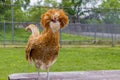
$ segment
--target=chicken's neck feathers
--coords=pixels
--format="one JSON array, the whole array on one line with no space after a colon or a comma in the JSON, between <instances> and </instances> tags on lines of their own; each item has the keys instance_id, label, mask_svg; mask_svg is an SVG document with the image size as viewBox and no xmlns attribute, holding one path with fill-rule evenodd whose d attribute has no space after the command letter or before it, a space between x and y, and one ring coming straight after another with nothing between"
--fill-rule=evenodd
<instances>
[{"instance_id":1,"label":"chicken's neck feathers","mask_svg":"<svg viewBox=\"0 0 120 80\"><path fill-rule=\"evenodd\" d=\"M52 41L55 42L55 44L59 44L59 31L54 33L52 32L51 28L48 28L43 30L42 34L41 34L41 36L44 35L44 40L45 42L50 42ZM49 43L50 45L51 43ZM52 44L53 44L53 43Z\"/></svg>"}]
</instances>

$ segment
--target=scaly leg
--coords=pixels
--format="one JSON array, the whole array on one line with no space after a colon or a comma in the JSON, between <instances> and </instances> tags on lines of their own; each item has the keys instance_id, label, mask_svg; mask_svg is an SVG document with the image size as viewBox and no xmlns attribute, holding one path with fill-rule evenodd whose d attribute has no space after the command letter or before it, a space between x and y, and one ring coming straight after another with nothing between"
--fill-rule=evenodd
<instances>
[{"instance_id":1,"label":"scaly leg","mask_svg":"<svg viewBox=\"0 0 120 80\"><path fill-rule=\"evenodd\" d=\"M40 80L40 69L36 70L38 71L38 80Z\"/></svg>"},{"instance_id":2,"label":"scaly leg","mask_svg":"<svg viewBox=\"0 0 120 80\"><path fill-rule=\"evenodd\" d=\"M47 68L47 80L51 80L49 78L49 68Z\"/></svg>"}]
</instances>

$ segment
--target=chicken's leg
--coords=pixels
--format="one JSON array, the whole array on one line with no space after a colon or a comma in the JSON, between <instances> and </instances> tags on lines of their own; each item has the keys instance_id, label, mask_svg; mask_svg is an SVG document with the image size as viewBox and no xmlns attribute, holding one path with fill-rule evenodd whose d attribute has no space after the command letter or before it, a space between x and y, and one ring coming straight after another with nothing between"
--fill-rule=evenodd
<instances>
[{"instance_id":1,"label":"chicken's leg","mask_svg":"<svg viewBox=\"0 0 120 80\"><path fill-rule=\"evenodd\" d=\"M47 80L51 80L49 78L49 68L47 68Z\"/></svg>"},{"instance_id":2,"label":"chicken's leg","mask_svg":"<svg viewBox=\"0 0 120 80\"><path fill-rule=\"evenodd\" d=\"M36 70L38 71L38 80L40 80L40 69Z\"/></svg>"}]
</instances>

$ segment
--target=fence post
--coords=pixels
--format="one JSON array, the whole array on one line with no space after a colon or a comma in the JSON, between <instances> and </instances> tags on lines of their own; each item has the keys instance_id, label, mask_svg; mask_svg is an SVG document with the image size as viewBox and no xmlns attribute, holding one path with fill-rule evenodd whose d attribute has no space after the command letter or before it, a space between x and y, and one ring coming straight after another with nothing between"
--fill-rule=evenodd
<instances>
[{"instance_id":1,"label":"fence post","mask_svg":"<svg viewBox=\"0 0 120 80\"><path fill-rule=\"evenodd\" d=\"M3 24L4 30L4 44L3 44L5 49L6 45L6 24L4 20L4 26Z\"/></svg>"},{"instance_id":2,"label":"fence post","mask_svg":"<svg viewBox=\"0 0 120 80\"><path fill-rule=\"evenodd\" d=\"M112 43L112 47L114 47L114 27L111 23L111 31L112 35L111 33Z\"/></svg>"},{"instance_id":3,"label":"fence post","mask_svg":"<svg viewBox=\"0 0 120 80\"><path fill-rule=\"evenodd\" d=\"M60 46L62 49L62 30L60 28Z\"/></svg>"},{"instance_id":4,"label":"fence post","mask_svg":"<svg viewBox=\"0 0 120 80\"><path fill-rule=\"evenodd\" d=\"M97 29L98 26L96 26L97 22L96 21L96 14L95 12L94 17L95 20L93 26L94 24L94 30L95 28L94 33L94 44L96 44L96 41ZM95 11L96 13L96 10Z\"/></svg>"},{"instance_id":5,"label":"fence post","mask_svg":"<svg viewBox=\"0 0 120 80\"><path fill-rule=\"evenodd\" d=\"M12 21L12 44L14 44L14 7L13 0L12 1L12 9L11 7L12 11L11 9L12 13L11 11Z\"/></svg>"},{"instance_id":6,"label":"fence post","mask_svg":"<svg viewBox=\"0 0 120 80\"><path fill-rule=\"evenodd\" d=\"M96 44L96 32L97 28L96 30L97 27L95 23L94 25L94 44Z\"/></svg>"}]
</instances>

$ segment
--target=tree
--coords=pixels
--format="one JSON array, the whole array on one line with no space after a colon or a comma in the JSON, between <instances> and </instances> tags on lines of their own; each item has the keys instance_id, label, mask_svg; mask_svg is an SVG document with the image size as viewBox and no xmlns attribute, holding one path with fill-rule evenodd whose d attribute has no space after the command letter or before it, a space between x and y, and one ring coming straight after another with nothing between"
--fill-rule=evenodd
<instances>
[{"instance_id":1,"label":"tree","mask_svg":"<svg viewBox=\"0 0 120 80\"><path fill-rule=\"evenodd\" d=\"M101 8L106 9L119 9L120 7L120 0L103 0L102 4L100 6Z\"/></svg>"},{"instance_id":2,"label":"tree","mask_svg":"<svg viewBox=\"0 0 120 80\"><path fill-rule=\"evenodd\" d=\"M57 7L58 5L58 3L54 0L38 0L36 4L35 4L33 8L33 6L29 6L31 7L25 11L28 13L29 13L29 20L35 22L39 22L40 20L40 18L41 14L42 14L49 9L51 8L49 7ZM42 4L41 5L41 3L42 3Z\"/></svg>"},{"instance_id":3,"label":"tree","mask_svg":"<svg viewBox=\"0 0 120 80\"><path fill-rule=\"evenodd\" d=\"M57 7L58 6L58 2L55 0L44 0L44 6L46 6Z\"/></svg>"},{"instance_id":4,"label":"tree","mask_svg":"<svg viewBox=\"0 0 120 80\"><path fill-rule=\"evenodd\" d=\"M119 23L120 25L120 20L119 16L120 12L120 1L118 0L103 0L102 4L100 6L101 10L102 9L101 13L103 13L102 15L103 17L102 16L102 21L105 23Z\"/></svg>"},{"instance_id":5,"label":"tree","mask_svg":"<svg viewBox=\"0 0 120 80\"><path fill-rule=\"evenodd\" d=\"M68 14L71 19L71 22L79 22L80 20L80 16L84 16L87 12L88 15L90 11L91 10L87 9L92 7L94 8L96 6L90 6L88 7L87 4L92 4L93 5L97 3L97 1L100 1L98 0L62 0L62 4L61 2L60 7L62 7Z\"/></svg>"},{"instance_id":6,"label":"tree","mask_svg":"<svg viewBox=\"0 0 120 80\"><path fill-rule=\"evenodd\" d=\"M24 18L24 16L20 15L21 13L24 13L24 11L22 10L22 7L25 10L27 6L30 3L30 0L13 0L13 2L11 0L2 0L0 1L0 6L1 8L0 8L0 21L11 21L12 17L11 18L12 10L11 9L13 6L14 12L13 12L15 17L14 17L15 18L14 20L18 20L18 19L16 19L16 18L20 18L20 19ZM19 16L15 16L19 14ZM22 6L23 5L23 6ZM20 13L20 14L19 14Z\"/></svg>"},{"instance_id":7,"label":"tree","mask_svg":"<svg viewBox=\"0 0 120 80\"><path fill-rule=\"evenodd\" d=\"M39 17L37 16L41 16L42 13L49 9L51 8L49 7L52 7L64 9L65 12L66 10L66 12L70 18L71 20L71 22L79 22L80 21L80 17L86 15L84 14L89 14L90 10L86 8L88 7L87 6L88 4L95 5L97 2L98 1L100 0L62 0L61 2L57 2L57 0L39 0L35 6L33 7L31 7L27 10L30 16L31 20L39 22L37 21L39 21ZM96 6L92 6L90 7L94 7Z\"/></svg>"}]
</instances>

